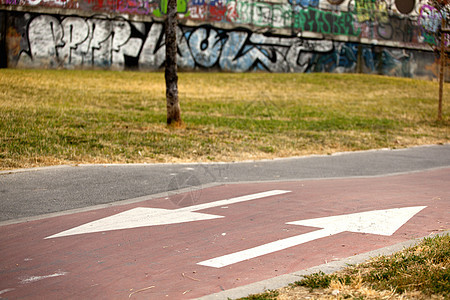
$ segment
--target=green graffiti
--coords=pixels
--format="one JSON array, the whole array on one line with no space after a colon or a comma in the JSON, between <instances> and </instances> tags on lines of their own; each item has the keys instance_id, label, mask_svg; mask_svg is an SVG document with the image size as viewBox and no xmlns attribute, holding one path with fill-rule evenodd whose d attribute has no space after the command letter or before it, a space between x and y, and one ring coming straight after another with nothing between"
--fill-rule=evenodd
<instances>
[{"instance_id":1,"label":"green graffiti","mask_svg":"<svg viewBox=\"0 0 450 300\"><path fill-rule=\"evenodd\" d=\"M438 45L437 40L436 42L436 37L432 34L429 33L425 31L422 34L422 36L424 40L425 43L433 45Z\"/></svg>"},{"instance_id":2,"label":"green graffiti","mask_svg":"<svg viewBox=\"0 0 450 300\"><path fill-rule=\"evenodd\" d=\"M347 12L333 13L335 12L324 11L312 8L300 10L300 11L294 14L293 28L311 32L336 35L359 36L362 31L359 27L356 31L354 24L354 17L352 13Z\"/></svg>"},{"instance_id":3,"label":"green graffiti","mask_svg":"<svg viewBox=\"0 0 450 300\"><path fill-rule=\"evenodd\" d=\"M292 14L292 7L287 4L275 4L258 2L238 1L231 0L233 1L228 1L227 16L233 23L246 24L250 24L263 27L268 26L274 28L285 28L291 26Z\"/></svg>"},{"instance_id":4,"label":"green graffiti","mask_svg":"<svg viewBox=\"0 0 450 300\"><path fill-rule=\"evenodd\" d=\"M177 0L177 12L183 14L185 14L185 17L189 16L188 8L188 4L187 0ZM156 17L160 17L163 15L167 14L168 2L168 0L161 0L160 3L160 8L155 10L153 13Z\"/></svg>"}]
</instances>

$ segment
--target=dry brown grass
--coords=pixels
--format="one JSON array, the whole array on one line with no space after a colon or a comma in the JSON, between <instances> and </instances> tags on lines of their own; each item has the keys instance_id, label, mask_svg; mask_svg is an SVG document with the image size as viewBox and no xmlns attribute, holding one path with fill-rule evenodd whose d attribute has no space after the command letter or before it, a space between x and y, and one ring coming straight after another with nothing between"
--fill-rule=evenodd
<instances>
[{"instance_id":1,"label":"dry brown grass","mask_svg":"<svg viewBox=\"0 0 450 300\"><path fill-rule=\"evenodd\" d=\"M450 234L423 239L419 244L388 256L375 257L364 263L354 266L350 266L341 271L329 275L321 273L312 274L289 286L276 291L277 296L272 298L279 300L310 299L411 299L419 300L434 299L445 300L450 296L450 284L449 280L450 274Z\"/></svg>"}]
</instances>

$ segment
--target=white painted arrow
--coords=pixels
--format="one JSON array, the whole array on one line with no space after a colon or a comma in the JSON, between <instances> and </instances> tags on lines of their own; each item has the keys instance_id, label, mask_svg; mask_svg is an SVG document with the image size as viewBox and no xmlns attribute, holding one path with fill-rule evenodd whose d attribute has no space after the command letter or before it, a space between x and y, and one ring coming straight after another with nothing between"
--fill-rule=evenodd
<instances>
[{"instance_id":1,"label":"white painted arrow","mask_svg":"<svg viewBox=\"0 0 450 300\"><path fill-rule=\"evenodd\" d=\"M322 228L323 229L287 238L252 248L215 258L197 263L204 266L219 268L250 259L285 249L318 239L347 231L360 233L364 233L384 235L392 235L396 231L417 213L427 206L417 206L411 207L382 210L377 210L365 212L343 215L304 220L286 223L287 224L308 226Z\"/></svg>"},{"instance_id":2,"label":"white painted arrow","mask_svg":"<svg viewBox=\"0 0 450 300\"><path fill-rule=\"evenodd\" d=\"M74 235L132 228L172 224L220 218L224 217L222 216L194 212L196 211L214 207L224 206L236 203L248 201L276 195L284 194L291 191L279 190L272 190L270 191L253 194L207 203L171 210L167 209L138 207L115 215L94 221L59 233L45 238L46 239Z\"/></svg>"}]
</instances>

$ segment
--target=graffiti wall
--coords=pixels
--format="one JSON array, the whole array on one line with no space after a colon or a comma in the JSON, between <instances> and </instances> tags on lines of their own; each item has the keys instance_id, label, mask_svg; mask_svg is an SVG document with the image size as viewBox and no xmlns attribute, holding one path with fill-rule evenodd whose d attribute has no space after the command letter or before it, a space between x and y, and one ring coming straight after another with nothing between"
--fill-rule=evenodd
<instances>
[{"instance_id":1,"label":"graffiti wall","mask_svg":"<svg viewBox=\"0 0 450 300\"><path fill-rule=\"evenodd\" d=\"M202 70L213 69L222 71L243 72L259 70L274 72L361 72L403 76L429 76L434 60L432 53L416 50L409 50L328 40L321 40L256 33L246 29L234 29L228 30L215 28L210 25L192 27L184 26L178 27L178 64L181 69L190 70ZM56 15L30 14L11 15L7 34L8 46L7 52L9 65L15 67L92 68L157 70L163 67L165 57L164 34L163 24L155 22L131 22L120 18L110 19L98 16L88 18L69 16L65 17Z\"/></svg>"},{"instance_id":2,"label":"graffiti wall","mask_svg":"<svg viewBox=\"0 0 450 300\"><path fill-rule=\"evenodd\" d=\"M416 22L422 8L427 0L178 0L177 5L180 18L192 21L214 23L218 26L225 24L235 26L249 26L278 29L289 29L292 33L311 32L332 35L355 36L373 39L392 40L407 43L420 43L420 30L417 30ZM156 17L161 17L167 10L167 0L0 0L0 4L13 8L25 7L59 8L75 10L97 14L123 14Z\"/></svg>"},{"instance_id":3,"label":"graffiti wall","mask_svg":"<svg viewBox=\"0 0 450 300\"><path fill-rule=\"evenodd\" d=\"M409 77L435 77L437 73L435 57L427 43L434 37L423 30L424 26L433 31L437 17L418 0L254 0L177 0L180 23L178 30L178 63L180 68L186 70L210 70L240 72L257 71L282 72L360 72ZM163 67L165 56L163 17L167 10L167 0L0 0L0 21L2 32L2 60L7 67L30 68L86 68L159 70ZM61 14L62 9L71 13ZM33 7L41 8L37 12Z\"/></svg>"}]
</instances>

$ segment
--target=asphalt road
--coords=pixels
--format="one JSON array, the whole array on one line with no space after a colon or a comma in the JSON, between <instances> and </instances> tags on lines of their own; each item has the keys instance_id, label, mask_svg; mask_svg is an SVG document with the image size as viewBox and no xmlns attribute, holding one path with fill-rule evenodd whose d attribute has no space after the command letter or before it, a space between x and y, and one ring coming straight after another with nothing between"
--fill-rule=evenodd
<instances>
[{"instance_id":1,"label":"asphalt road","mask_svg":"<svg viewBox=\"0 0 450 300\"><path fill-rule=\"evenodd\" d=\"M380 150L355 152L321 156L311 156L263 161L254 161L233 163L183 164L94 165L64 166L0 172L0 222L7 223L43 215L132 199L150 197L160 197L166 195L180 206L189 205L193 203L181 203L190 199L176 197L177 192L227 183L247 182L282 181L309 179L380 176L390 174L411 172L450 166L450 144L425 146L396 150Z\"/></svg>"}]
</instances>

